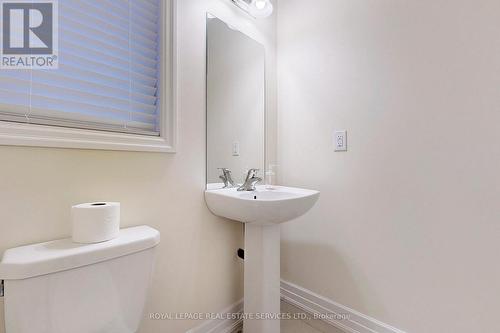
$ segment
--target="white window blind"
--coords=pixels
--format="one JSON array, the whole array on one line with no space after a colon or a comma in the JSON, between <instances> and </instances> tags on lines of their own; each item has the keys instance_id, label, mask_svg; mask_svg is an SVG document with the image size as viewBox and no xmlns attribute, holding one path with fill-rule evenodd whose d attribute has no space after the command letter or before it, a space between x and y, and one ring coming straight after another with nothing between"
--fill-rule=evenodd
<instances>
[{"instance_id":1,"label":"white window blind","mask_svg":"<svg viewBox=\"0 0 500 333\"><path fill-rule=\"evenodd\" d=\"M59 69L18 69L0 70L0 120L8 121L140 134L158 136L160 119L159 83L160 63L160 36L161 19L160 0L59 0Z\"/></svg>"}]
</instances>

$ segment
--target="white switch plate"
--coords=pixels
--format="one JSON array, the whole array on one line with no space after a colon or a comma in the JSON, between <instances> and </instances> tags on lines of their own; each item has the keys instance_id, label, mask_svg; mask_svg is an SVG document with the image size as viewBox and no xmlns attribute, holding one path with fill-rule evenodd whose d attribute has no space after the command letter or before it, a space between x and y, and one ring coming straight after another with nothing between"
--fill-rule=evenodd
<instances>
[{"instance_id":1,"label":"white switch plate","mask_svg":"<svg viewBox=\"0 0 500 333\"><path fill-rule=\"evenodd\" d=\"M240 143L238 142L234 142L233 144L232 151L232 155L235 156L240 156Z\"/></svg>"},{"instance_id":2,"label":"white switch plate","mask_svg":"<svg viewBox=\"0 0 500 333\"><path fill-rule=\"evenodd\" d=\"M335 131L334 135L334 139L335 151L347 151L347 131L343 130L341 131Z\"/></svg>"}]
</instances>

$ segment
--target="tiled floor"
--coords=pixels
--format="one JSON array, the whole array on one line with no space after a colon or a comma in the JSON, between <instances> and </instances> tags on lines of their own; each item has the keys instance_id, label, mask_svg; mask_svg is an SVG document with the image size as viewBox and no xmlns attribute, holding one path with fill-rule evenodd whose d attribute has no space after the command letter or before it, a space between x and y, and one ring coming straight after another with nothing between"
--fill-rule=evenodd
<instances>
[{"instance_id":1,"label":"tiled floor","mask_svg":"<svg viewBox=\"0 0 500 333\"><path fill-rule=\"evenodd\" d=\"M281 320L281 333L344 333L344 332L334 327L319 320ZM300 309L292 305L285 302L281 302L281 309L282 313L286 313L293 314L304 313ZM238 333L242 333L242 331L238 331Z\"/></svg>"},{"instance_id":2,"label":"tiled floor","mask_svg":"<svg viewBox=\"0 0 500 333\"><path fill-rule=\"evenodd\" d=\"M322 333L321 331L317 330L303 321L299 320L283 320L281 324L281 333Z\"/></svg>"},{"instance_id":3,"label":"tiled floor","mask_svg":"<svg viewBox=\"0 0 500 333\"><path fill-rule=\"evenodd\" d=\"M318 330L309 325L305 322L300 320L283 320L281 323L281 333L325 333L323 332ZM236 333L241 333L244 331L239 331Z\"/></svg>"}]
</instances>

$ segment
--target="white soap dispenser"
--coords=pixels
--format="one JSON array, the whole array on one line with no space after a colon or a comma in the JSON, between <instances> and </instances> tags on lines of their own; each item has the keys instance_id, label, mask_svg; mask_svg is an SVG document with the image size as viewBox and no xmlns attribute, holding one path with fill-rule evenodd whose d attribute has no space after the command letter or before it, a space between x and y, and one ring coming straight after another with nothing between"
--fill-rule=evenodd
<instances>
[{"instance_id":1,"label":"white soap dispenser","mask_svg":"<svg viewBox=\"0 0 500 333\"><path fill-rule=\"evenodd\" d=\"M274 188L274 178L276 174L274 170L274 168L278 165L274 165L270 164L267 171L265 172L266 180L266 189L269 190L273 190Z\"/></svg>"}]
</instances>

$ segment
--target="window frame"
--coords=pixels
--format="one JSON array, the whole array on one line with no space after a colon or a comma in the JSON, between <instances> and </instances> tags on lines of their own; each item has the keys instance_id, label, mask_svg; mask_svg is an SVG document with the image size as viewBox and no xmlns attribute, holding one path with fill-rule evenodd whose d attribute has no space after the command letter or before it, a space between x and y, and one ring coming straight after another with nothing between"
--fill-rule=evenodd
<instances>
[{"instance_id":1,"label":"window frame","mask_svg":"<svg viewBox=\"0 0 500 333\"><path fill-rule=\"evenodd\" d=\"M160 36L161 40L160 53L160 76L159 80L160 102L160 136L151 136L89 129L85 129L4 121L0 121L0 146L20 146L66 148L105 150L138 151L175 153L177 142L177 123L176 90L175 85L177 74L176 35L176 4L177 0L161 0L161 26Z\"/></svg>"}]
</instances>

